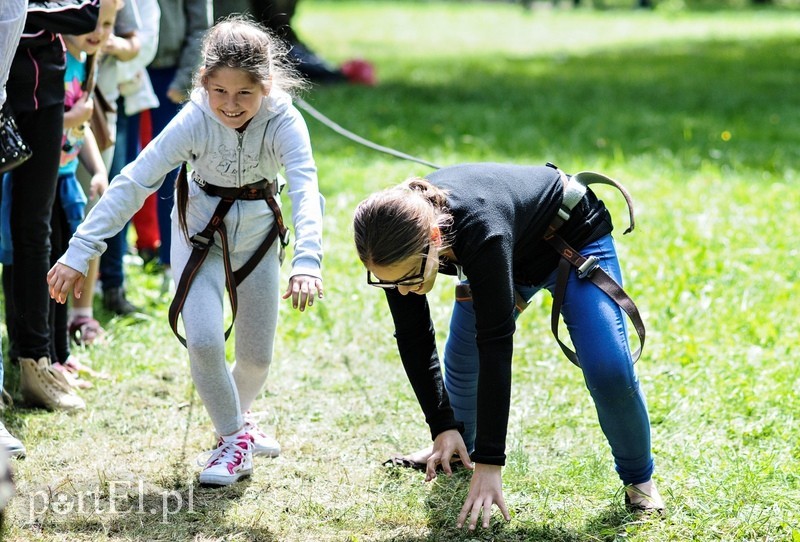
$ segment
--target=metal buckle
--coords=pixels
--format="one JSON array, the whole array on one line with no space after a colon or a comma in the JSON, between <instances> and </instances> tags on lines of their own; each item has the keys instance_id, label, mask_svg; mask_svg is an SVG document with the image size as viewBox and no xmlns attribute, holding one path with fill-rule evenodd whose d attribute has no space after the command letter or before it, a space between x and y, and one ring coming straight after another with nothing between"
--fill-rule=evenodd
<instances>
[{"instance_id":1,"label":"metal buckle","mask_svg":"<svg viewBox=\"0 0 800 542\"><path fill-rule=\"evenodd\" d=\"M586 260L577 270L577 274L578 278L583 279L590 276L599 266L599 258L595 256L590 256L586 258Z\"/></svg>"},{"instance_id":2,"label":"metal buckle","mask_svg":"<svg viewBox=\"0 0 800 542\"><path fill-rule=\"evenodd\" d=\"M287 227L282 234L279 231L279 235L280 241L282 246L285 247L289 244L290 240L290 231Z\"/></svg>"},{"instance_id":3,"label":"metal buckle","mask_svg":"<svg viewBox=\"0 0 800 542\"><path fill-rule=\"evenodd\" d=\"M204 237L199 234L194 234L190 239L190 243L194 248L202 250L206 250L214 245L213 237Z\"/></svg>"}]
</instances>

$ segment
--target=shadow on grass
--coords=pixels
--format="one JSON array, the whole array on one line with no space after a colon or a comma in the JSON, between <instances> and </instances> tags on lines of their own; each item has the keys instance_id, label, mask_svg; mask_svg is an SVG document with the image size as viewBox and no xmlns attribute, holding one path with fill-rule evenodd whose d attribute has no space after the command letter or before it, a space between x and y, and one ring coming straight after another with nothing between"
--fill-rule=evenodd
<instances>
[{"instance_id":1,"label":"shadow on grass","mask_svg":"<svg viewBox=\"0 0 800 542\"><path fill-rule=\"evenodd\" d=\"M465 528L457 529L455 524L468 491L471 476L468 471L462 470L455 473L452 478L441 480L433 486L426 501L429 533L424 536L404 536L392 538L394 542L411 542L434 541L439 542L475 540L498 542L582 542L588 540L616 540L630 531L632 525L640 523L621 507L610 506L597 514L590 517L579 527L571 527L561 523L542 521L524 521L519 518L525 515L521 510L510 509L513 519L509 522L503 521L496 507L493 508L493 515L490 527L486 530L479 526L474 532Z\"/></svg>"},{"instance_id":2,"label":"shadow on grass","mask_svg":"<svg viewBox=\"0 0 800 542\"><path fill-rule=\"evenodd\" d=\"M468 56L458 60L438 58L433 50L428 60L397 68L398 75L373 88L325 87L314 90L308 101L322 112L365 138L439 164L441 156L461 155L466 160L512 160L527 157L538 164L542 156L557 162L567 155L588 162L646 157L692 169L710 162L720 167L781 172L800 161L800 152L794 143L800 134L798 75L785 67L800 62L800 41L796 37L758 40L685 42L660 42L644 47L619 47L596 50L588 54ZM316 155L335 154L369 162L387 156L348 141L309 117ZM349 185L320 177L326 194L333 194ZM426 174L426 166L409 165Z\"/></svg>"}]
</instances>

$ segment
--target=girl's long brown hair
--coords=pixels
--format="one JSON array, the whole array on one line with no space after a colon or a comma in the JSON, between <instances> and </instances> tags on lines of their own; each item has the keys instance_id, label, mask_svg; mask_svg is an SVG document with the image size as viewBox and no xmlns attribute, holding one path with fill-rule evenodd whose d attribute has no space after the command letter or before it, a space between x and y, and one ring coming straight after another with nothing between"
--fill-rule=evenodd
<instances>
[{"instance_id":1,"label":"girl's long brown hair","mask_svg":"<svg viewBox=\"0 0 800 542\"><path fill-rule=\"evenodd\" d=\"M278 87L291 94L299 91L307 87L307 83L286 58L287 47L266 28L244 15L233 15L217 23L206 32L202 45L202 66L194 76L194 87L202 87L210 75L220 68L230 68L244 70L255 83L264 83L270 79L273 88ZM188 204L188 177L185 163L176 181L175 195L180 231L189 239L188 227L186 220L186 208Z\"/></svg>"}]
</instances>

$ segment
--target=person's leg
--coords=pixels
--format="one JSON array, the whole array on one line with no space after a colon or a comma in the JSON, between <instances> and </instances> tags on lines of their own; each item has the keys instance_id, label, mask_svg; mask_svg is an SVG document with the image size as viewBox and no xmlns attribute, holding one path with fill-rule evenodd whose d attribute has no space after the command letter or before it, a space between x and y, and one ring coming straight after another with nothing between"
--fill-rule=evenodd
<instances>
[{"instance_id":1,"label":"person's leg","mask_svg":"<svg viewBox=\"0 0 800 542\"><path fill-rule=\"evenodd\" d=\"M610 297L587 279L579 279L572 269L566 288L562 314L579 359L587 387L594 401L601 427L610 445L618 473L624 484L640 484L650 480L654 467L651 451L650 423L645 399L634 370L628 339L625 313ZM582 248L581 253L585 256L593 255L600 258L602 269L622 285L622 275L612 238L609 235Z\"/></svg>"},{"instance_id":2,"label":"person's leg","mask_svg":"<svg viewBox=\"0 0 800 542\"><path fill-rule=\"evenodd\" d=\"M51 300L50 307L50 317L51 339L50 356L53 363L66 360L70 353L67 324L67 305L58 303ZM69 239L69 225L62 207L60 196L57 192L51 219L51 247L50 266L54 265L60 256L65 252ZM59 183L64 181L59 178Z\"/></svg>"},{"instance_id":3,"label":"person's leg","mask_svg":"<svg viewBox=\"0 0 800 542\"><path fill-rule=\"evenodd\" d=\"M279 243L276 242L253 271L237 288L239 304L236 319L235 347L236 359L232 372L240 398L240 406L243 413L250 410L252 403L261 391L267 378L273 355L273 347L277 325L280 294L278 253ZM234 268L242 266L235 263Z\"/></svg>"},{"instance_id":4,"label":"person's leg","mask_svg":"<svg viewBox=\"0 0 800 542\"><path fill-rule=\"evenodd\" d=\"M243 424L237 388L225 359L224 309L225 284L223 262L220 245L216 243L197 272L187 295L182 313L192 378L218 435L230 435L242 428ZM193 250L180 231L176 219L172 225L177 241L172 248L176 266L172 269L176 284ZM199 194L189 203L198 209L196 213L187 213L190 231L198 231L204 227L194 216L212 216L215 205L212 197Z\"/></svg>"},{"instance_id":5,"label":"person's leg","mask_svg":"<svg viewBox=\"0 0 800 542\"><path fill-rule=\"evenodd\" d=\"M445 385L456 419L464 423L464 440L469 453L473 451L476 432L478 380L480 362L476 340L475 315L471 298L468 292L468 281L464 281L456 290L456 299L450 322L449 332L445 345L443 364L445 368ZM524 299L529 299L540 289L533 287L521 287L517 285L516 288ZM515 318L519 316L519 311L515 309Z\"/></svg>"},{"instance_id":6,"label":"person's leg","mask_svg":"<svg viewBox=\"0 0 800 542\"><path fill-rule=\"evenodd\" d=\"M232 369L233 377L237 387L246 430L253 437L254 455L277 457L282 449L277 440L260 429L254 416L249 412L254 401L263 388L272 362L274 342L277 326L280 298L280 285L279 242L276 241L248 277L237 286L239 304L236 319L235 347L236 361ZM268 235L268 229L273 222L271 217L264 214L268 210L265 202L240 202L240 208L247 207L256 211L256 217L251 216L249 225L243 224L238 228L235 242L236 253L232 259L234 269L240 268L249 258L253 251Z\"/></svg>"},{"instance_id":7,"label":"person's leg","mask_svg":"<svg viewBox=\"0 0 800 542\"><path fill-rule=\"evenodd\" d=\"M118 315L126 315L141 312L140 308L131 303L128 299L124 285L124 255L127 250L126 238L128 229L127 224L122 230L112 237L105 240L107 244L107 249L99 259L99 274L102 282L103 298L103 304L106 309ZM138 150L138 133L131 138L131 119L124 113L124 103L121 98L117 101L116 140L109 168L109 181L113 179L127 163L135 158L136 151L130 156L130 149L132 144ZM135 126L138 131L138 123L133 122Z\"/></svg>"},{"instance_id":8,"label":"person's leg","mask_svg":"<svg viewBox=\"0 0 800 542\"><path fill-rule=\"evenodd\" d=\"M36 154L36 158L29 160L10 172L12 183L11 231L13 246L14 269L12 290L16 312L15 337L20 358L38 359L49 356L50 333L48 321L50 299L45 278L50 267L50 220L55 197L63 124L63 105L57 105L17 115L17 120L21 133Z\"/></svg>"},{"instance_id":9,"label":"person's leg","mask_svg":"<svg viewBox=\"0 0 800 542\"><path fill-rule=\"evenodd\" d=\"M139 256L147 263L157 258L160 244L156 206L157 194L151 194L145 201L141 209L132 217L132 222L136 231L136 246ZM136 116L139 120L138 141L139 148L144 148L152 139L152 132L151 111L147 110Z\"/></svg>"},{"instance_id":10,"label":"person's leg","mask_svg":"<svg viewBox=\"0 0 800 542\"><path fill-rule=\"evenodd\" d=\"M170 101L166 94L175 74L175 68L165 68L161 69L147 68L154 90L160 102L160 107L150 110L150 117L152 125L152 134L155 138L175 116L181 106ZM163 183L157 192L157 211L160 240L159 256L161 263L166 266L170 266L170 255L171 233L170 216L173 205L174 187L179 168L167 174Z\"/></svg>"},{"instance_id":11,"label":"person's leg","mask_svg":"<svg viewBox=\"0 0 800 542\"><path fill-rule=\"evenodd\" d=\"M467 450L472 453L476 434L478 377L479 369L479 356L476 342L475 317L471 298L458 293L458 288L451 318L449 332L445 345L443 361L444 367L444 382L456 419L464 424L463 436ZM461 286L468 286L468 282L464 282Z\"/></svg>"}]
</instances>

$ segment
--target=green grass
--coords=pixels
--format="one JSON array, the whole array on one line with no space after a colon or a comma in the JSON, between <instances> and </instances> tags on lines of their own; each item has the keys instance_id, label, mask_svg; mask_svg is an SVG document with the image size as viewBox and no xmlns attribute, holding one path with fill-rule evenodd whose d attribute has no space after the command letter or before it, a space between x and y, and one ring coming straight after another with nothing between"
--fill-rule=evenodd
<instances>
[{"instance_id":1,"label":"green grass","mask_svg":"<svg viewBox=\"0 0 800 542\"><path fill-rule=\"evenodd\" d=\"M800 229L800 121L798 12L790 10L682 12L665 3L655 11L547 9L539 5L529 12L507 3L364 2L304 0L296 24L311 45L330 60L366 57L376 64L380 84L373 88L349 86L315 88L305 99L346 127L377 142L441 164L486 160L541 164L550 159L568 171L595 169L620 179L635 197L638 225L633 235L617 238L628 288L645 315L649 339L638 369L651 411L657 480L670 508L666 520L637 522L623 511L618 479L579 372L561 355L548 329L549 297L539 296L521 319L515 345L513 393L504 484L512 519L471 535L453 528L470 479L465 473L424 485L420 474L386 469L379 465L389 454L425 446L429 434L398 360L381 292L368 288L351 244L352 208L370 192L430 169L354 145L309 118L322 189L326 196L325 301L301 316L285 306L267 391L255 404L285 448L280 459L257 461L254 479L231 489L212 491L196 487L195 455L211 445L211 424L192 386L185 354L166 324L167 300L158 294L158 278L130 267L131 298L147 307L150 320L112 319L102 312L110 341L82 354L115 378L84 393L90 409L75 416L16 407L2 415L8 427L28 445L29 458L14 463L20 493L10 506L3 541L187 540L204 541L371 541L800 540L800 364L800 323L797 233ZM436 326L443 341L453 293L447 280L432 293ZM623 230L624 206L615 191L599 189ZM16 374L10 366L8 387L16 393Z\"/></svg>"}]
</instances>

